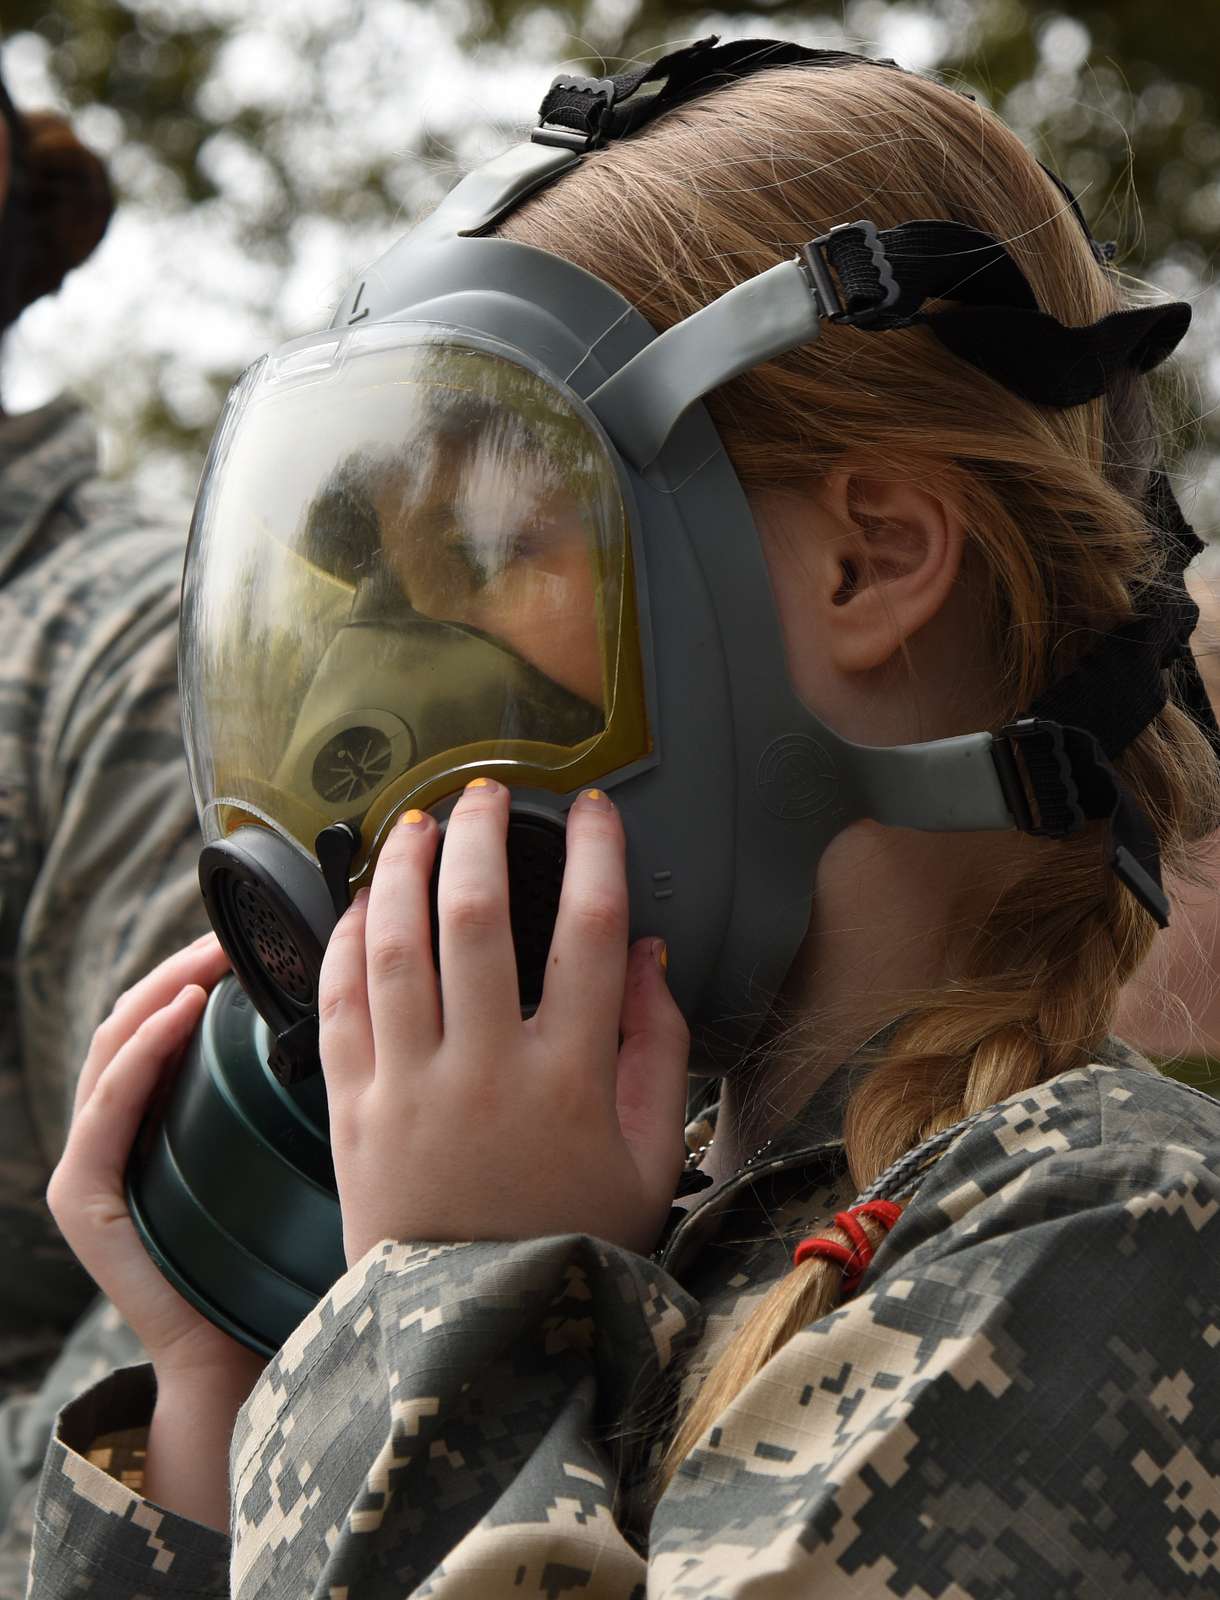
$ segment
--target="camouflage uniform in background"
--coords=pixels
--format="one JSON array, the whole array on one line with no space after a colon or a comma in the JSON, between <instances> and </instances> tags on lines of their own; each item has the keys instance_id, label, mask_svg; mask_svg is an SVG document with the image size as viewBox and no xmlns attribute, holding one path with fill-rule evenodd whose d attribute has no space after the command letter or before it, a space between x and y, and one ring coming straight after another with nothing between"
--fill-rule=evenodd
<instances>
[{"instance_id":1,"label":"camouflage uniform in background","mask_svg":"<svg viewBox=\"0 0 1220 1600\"><path fill-rule=\"evenodd\" d=\"M146 1366L115 1374L64 1411L45 1463L37 1509L30 1599L398 1600L576 1596L583 1600L805 1600L1029 1600L1029 1596L1139 1600L1220 1592L1220 1105L1119 1053L983 1111L929 1167L930 1147L893 1168L883 1190L910 1200L852 1301L793 1337L717 1420L659 1501L649 1488L651 1460L674 1390L689 1399L733 1325L788 1267L792 1244L852 1197L822 1096L752 1167L690 1207L651 1261L585 1236L505 1243L378 1245L345 1275L270 1364L239 1418L231 1455L233 1541L141 1498L142 1447L154 1393Z\"/></svg>"},{"instance_id":2,"label":"camouflage uniform in background","mask_svg":"<svg viewBox=\"0 0 1220 1600\"><path fill-rule=\"evenodd\" d=\"M76 1080L91 1034L119 992L207 927L194 875L199 843L178 726L176 619L185 526L154 526L138 514L129 495L98 481L93 432L79 408L63 399L27 415L0 419L0 1527L37 1473L57 1407L113 1365L139 1357L138 1346L110 1308L95 1309L67 1349L60 1348L97 1293L59 1235L44 1204L45 1187L65 1138ZM0 1540L0 1598L24 1593L28 1507L19 1505L8 1535ZM50 1382L39 1400L29 1398L54 1363Z\"/></svg>"}]
</instances>

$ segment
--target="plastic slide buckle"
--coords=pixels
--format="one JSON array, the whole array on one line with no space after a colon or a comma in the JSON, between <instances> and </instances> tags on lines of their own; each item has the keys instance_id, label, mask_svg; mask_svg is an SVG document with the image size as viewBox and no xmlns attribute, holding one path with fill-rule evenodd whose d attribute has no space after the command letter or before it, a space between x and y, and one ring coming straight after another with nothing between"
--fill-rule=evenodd
<instances>
[{"instance_id":1,"label":"plastic slide buckle","mask_svg":"<svg viewBox=\"0 0 1220 1600\"><path fill-rule=\"evenodd\" d=\"M1020 831L1038 837L1062 838L1082 830L1088 819L1082 804L1062 724L1029 717L1007 725L995 737L991 751L1006 801Z\"/></svg>"},{"instance_id":2,"label":"plastic slide buckle","mask_svg":"<svg viewBox=\"0 0 1220 1600\"><path fill-rule=\"evenodd\" d=\"M900 297L900 288L875 224L869 220L861 219L851 223L841 224L799 248L798 257L813 284L823 316L829 320L863 326L895 304ZM860 243L868 251L869 263L876 276L876 300L870 305L849 312L836 282L827 247L838 235L858 234Z\"/></svg>"}]
</instances>

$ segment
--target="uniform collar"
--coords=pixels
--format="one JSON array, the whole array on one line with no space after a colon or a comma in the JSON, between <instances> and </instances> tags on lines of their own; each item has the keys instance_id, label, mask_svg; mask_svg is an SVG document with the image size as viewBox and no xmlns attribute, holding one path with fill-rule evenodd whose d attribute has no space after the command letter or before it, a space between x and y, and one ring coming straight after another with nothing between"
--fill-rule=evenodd
<instances>
[{"instance_id":1,"label":"uniform collar","mask_svg":"<svg viewBox=\"0 0 1220 1600\"><path fill-rule=\"evenodd\" d=\"M764 1147L767 1161L806 1150L842 1142L844 1111L852 1091L872 1067L899 1027L902 1019L895 1019L881 1026L851 1053L817 1088L795 1116ZM717 1101L701 1111L688 1125L686 1131L687 1150L693 1151L705 1146L714 1135L720 1105Z\"/></svg>"}]
</instances>

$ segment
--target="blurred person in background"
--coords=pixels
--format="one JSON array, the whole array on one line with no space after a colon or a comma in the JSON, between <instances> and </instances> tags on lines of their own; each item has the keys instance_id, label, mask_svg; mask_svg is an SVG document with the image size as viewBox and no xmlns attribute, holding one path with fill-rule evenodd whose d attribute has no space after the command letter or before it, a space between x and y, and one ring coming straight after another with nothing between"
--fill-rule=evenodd
<instances>
[{"instance_id":1,"label":"blurred person in background","mask_svg":"<svg viewBox=\"0 0 1220 1600\"><path fill-rule=\"evenodd\" d=\"M0 1596L24 1594L30 1498L22 1488L38 1467L56 1406L99 1374L138 1355L138 1345L112 1309L99 1302L51 1221L43 1195L68 1127L77 1070L91 1034L121 992L155 961L206 926L194 873L199 841L180 739L176 668L176 625L184 526L156 526L120 488L100 482L94 430L76 402L63 396L27 414L0 417L0 1439ZM18 113L0 84L0 330L8 331L28 305L57 288L95 250L114 204L105 169L58 115Z\"/></svg>"}]
</instances>

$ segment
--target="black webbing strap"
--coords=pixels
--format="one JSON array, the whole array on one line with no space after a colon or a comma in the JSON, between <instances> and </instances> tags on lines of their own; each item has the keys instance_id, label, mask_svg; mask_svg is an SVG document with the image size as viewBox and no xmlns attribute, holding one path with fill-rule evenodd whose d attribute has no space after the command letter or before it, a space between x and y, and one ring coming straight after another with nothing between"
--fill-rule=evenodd
<instances>
[{"instance_id":1,"label":"black webbing strap","mask_svg":"<svg viewBox=\"0 0 1220 1600\"><path fill-rule=\"evenodd\" d=\"M592 149L613 139L629 136L668 109L765 69L805 63L828 68L862 63L866 58L846 52L811 49L783 41L747 40L720 45L717 36L712 36L616 76L593 78L563 73L554 80L540 107L540 125L533 136L537 141L570 144L573 148ZM634 99L640 89L653 84L658 86L653 93ZM894 61L870 62L902 71Z\"/></svg>"},{"instance_id":2,"label":"black webbing strap","mask_svg":"<svg viewBox=\"0 0 1220 1600\"><path fill-rule=\"evenodd\" d=\"M1088 326L1069 327L1038 308L1037 298L1017 263L995 237L959 222L919 219L884 231L864 222L844 225L808 245L803 255L818 249L837 280L840 306L829 308L831 320L872 331L923 325L947 348L1021 397L1038 404L1067 408L1098 397L1124 369L1144 373L1160 363L1175 349L1191 323L1191 306L1176 302L1115 312ZM951 309L926 313L922 308L928 300L953 300Z\"/></svg>"},{"instance_id":3,"label":"black webbing strap","mask_svg":"<svg viewBox=\"0 0 1220 1600\"><path fill-rule=\"evenodd\" d=\"M1089 244L1096 261L1103 266L1110 264L1116 256L1118 247L1116 241L1099 242L1094 238L1085 218L1077 197L1066 183L1051 169L1039 161L1039 167L1059 191L1067 202Z\"/></svg>"},{"instance_id":4,"label":"black webbing strap","mask_svg":"<svg viewBox=\"0 0 1220 1600\"><path fill-rule=\"evenodd\" d=\"M1067 408L1100 396L1123 369L1146 372L1164 360L1178 344L1190 322L1190 308L1182 302L1116 312L1087 327L1068 327L1040 309L1028 281L1001 241L967 225L951 221L917 220L883 232L867 221L841 226L804 247L801 254L816 280L823 309L831 320L871 331L924 324L949 350L1031 403ZM781 41L753 39L722 44L713 36L617 76L594 78L563 74L555 79L543 101L533 138L583 151L632 134L671 108L766 69L800 64L825 69L867 64L903 72L893 60L874 61L848 52L816 50ZM1073 193L1049 170L1048 175L1068 202L1096 258L1103 263L1113 251L1094 240ZM928 300L953 300L952 309L925 312Z\"/></svg>"},{"instance_id":5,"label":"black webbing strap","mask_svg":"<svg viewBox=\"0 0 1220 1600\"><path fill-rule=\"evenodd\" d=\"M1079 832L1090 821L1106 821L1106 863L1163 929L1169 922L1169 904L1162 885L1158 838L1150 820L1106 755L1096 737L1085 729L1027 715L1002 729L991 749L1004 792L1018 829L1033 836L1061 839Z\"/></svg>"},{"instance_id":6,"label":"black webbing strap","mask_svg":"<svg viewBox=\"0 0 1220 1600\"><path fill-rule=\"evenodd\" d=\"M1185 567L1204 547L1184 517L1164 470L1151 474L1146 499L1149 521L1166 556L1160 574L1135 595L1132 620L1107 634L1071 672L1056 680L1023 717L1001 732L995 748L998 769L1019 828L1034 835L1062 838L1077 831L1089 820L1107 820L1107 863L1160 924L1168 925L1168 904L1162 888L1157 837L1153 826L1112 763L1172 700L1190 715L1220 757L1220 730L1188 643L1199 613L1185 586Z\"/></svg>"},{"instance_id":7,"label":"black webbing strap","mask_svg":"<svg viewBox=\"0 0 1220 1600\"><path fill-rule=\"evenodd\" d=\"M1168 596L1150 595L1142 608L1150 614L1149 630L1167 670L1170 698L1184 710L1207 737L1215 754L1220 761L1220 726L1189 642L1199 619L1199 610L1185 586L1185 568L1206 547L1183 515L1167 474L1160 470L1151 478L1147 499L1151 519L1170 550L1165 576L1169 584ZM1156 624L1165 613L1171 618L1164 633Z\"/></svg>"},{"instance_id":8,"label":"black webbing strap","mask_svg":"<svg viewBox=\"0 0 1220 1600\"><path fill-rule=\"evenodd\" d=\"M1220 733L1188 645L1200 614L1184 583L1185 566L1205 547L1183 516L1165 472L1159 470L1151 475L1146 501L1150 523L1166 556L1159 577L1133 596L1134 615L1128 622L1103 636L1093 650L1070 672L1056 681L1031 707L1029 716L1090 729L1108 758L1118 757L1167 704L1172 691L1220 752Z\"/></svg>"},{"instance_id":9,"label":"black webbing strap","mask_svg":"<svg viewBox=\"0 0 1220 1600\"><path fill-rule=\"evenodd\" d=\"M1025 276L1005 247L990 234L955 221L920 219L881 231L865 223L844 224L817 241L841 284L842 310L831 319L881 329L910 326L929 298L949 298L970 306L992 306L1037 311L1038 301Z\"/></svg>"},{"instance_id":10,"label":"black webbing strap","mask_svg":"<svg viewBox=\"0 0 1220 1600\"><path fill-rule=\"evenodd\" d=\"M540 127L533 137L548 143L548 129L558 142L588 149L631 134L668 109L764 69L799 64L826 69L863 64L907 71L891 58L872 58L851 52L813 49L775 40L736 41L722 46L715 34L625 73L595 79L569 74L556 76L540 108ZM1116 252L1115 243L1100 244L1093 236L1074 193L1057 174L1040 162L1041 169L1064 197L1100 265L1111 262ZM638 89L656 83L653 94L635 100ZM975 96L964 90L953 91L974 103Z\"/></svg>"}]
</instances>

